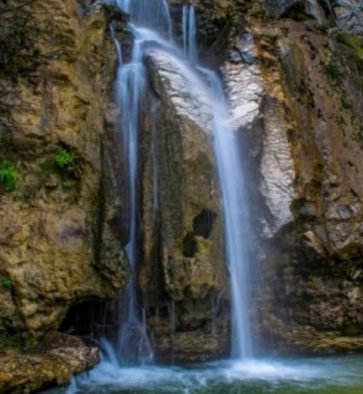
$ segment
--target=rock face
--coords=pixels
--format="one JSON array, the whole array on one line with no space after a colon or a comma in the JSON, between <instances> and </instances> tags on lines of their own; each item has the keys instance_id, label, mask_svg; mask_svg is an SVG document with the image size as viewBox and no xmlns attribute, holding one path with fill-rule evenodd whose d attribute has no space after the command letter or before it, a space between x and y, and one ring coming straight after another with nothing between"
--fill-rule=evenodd
<instances>
[{"instance_id":1,"label":"rock face","mask_svg":"<svg viewBox=\"0 0 363 394\"><path fill-rule=\"evenodd\" d=\"M359 115L362 110L362 72L363 66L362 9L361 2L353 1L216 1L210 8L201 0L196 2L199 18L201 47L206 44L204 56L210 59L219 59L233 118L240 133L248 168L252 215L255 220L256 261L254 305L250 309L256 312L254 326L255 338L262 350L299 351L340 351L362 349L363 316L362 301L363 282L362 275L362 208L363 192L358 173L363 156Z\"/></svg>"},{"instance_id":2,"label":"rock face","mask_svg":"<svg viewBox=\"0 0 363 394\"><path fill-rule=\"evenodd\" d=\"M6 29L0 32L0 39L5 40L4 34L10 30L9 40L16 34L23 37L16 55L4 52L1 59L4 66L0 74L0 86L3 93L0 99L0 162L11 161L19 176L15 189L7 194L2 183L0 197L0 329L10 332L25 330L37 336L58 328L70 306L85 299L94 298L106 299L116 297L124 280L125 272L118 221L122 194L112 176L112 151L108 142L111 138L104 127L105 104L113 76L115 57L112 42L106 35L107 22L104 14L96 9L84 7L77 1L38 0L19 6L21 2L9 1L1 12ZM23 17L28 23L17 24Z\"/></svg>"},{"instance_id":3,"label":"rock face","mask_svg":"<svg viewBox=\"0 0 363 394\"><path fill-rule=\"evenodd\" d=\"M92 367L99 362L99 351L97 347L90 347L85 345L80 339L65 335L53 334L46 337L43 344L44 348L24 354L8 356L0 359L0 393L20 394L33 392L56 384L61 385L65 385L69 384L74 373L79 373Z\"/></svg>"},{"instance_id":4,"label":"rock face","mask_svg":"<svg viewBox=\"0 0 363 394\"><path fill-rule=\"evenodd\" d=\"M362 265L362 208L363 189L358 174L363 157L359 116L362 110L362 38L346 32L357 31L351 25L338 23L338 27L330 37L324 30L332 27L327 11L323 20L306 16L301 20L302 9L279 12L271 2L265 4L270 20L261 20L261 10L250 8L245 17L246 30L231 40L222 69L235 120L249 159L245 161L251 175L249 185L256 232L256 264L255 305L251 308L256 311L255 335L263 350L292 351L335 351L357 350L362 348L363 313L362 304L363 279L361 275ZM338 3L331 4L335 10Z\"/></svg>"},{"instance_id":5,"label":"rock face","mask_svg":"<svg viewBox=\"0 0 363 394\"><path fill-rule=\"evenodd\" d=\"M362 109L361 83L360 78L362 63L355 48L340 42L343 37L330 38L314 29L314 23L299 24L292 21L284 21L267 30L256 27L256 40L265 76L265 87L269 94L267 105L277 108L280 113L280 133L285 132L287 137L281 166L288 165L291 182L289 189L282 182L279 186L284 194L290 197L289 220L274 234L265 248L266 256L264 265L267 273L268 290L265 295L274 305L273 319L264 301L264 324L267 331L274 331L277 324L293 326L289 329L279 327L277 337L282 336L290 349L292 345L306 349L335 349L334 341L324 346L324 336L350 337L352 349L363 345L355 339L360 335L363 325L363 317L360 299L363 283L360 275L362 243L362 186L357 177L358 169L363 159L363 153L360 141L361 129L358 115ZM261 173L263 178L273 177L272 169L263 166L263 157L266 152L262 151ZM271 50L268 40L277 40L275 50ZM287 36L283 37L278 34L281 28L287 28ZM267 205L276 198L271 195L265 199ZM280 67L272 67L272 58ZM272 217L277 215L270 210Z\"/></svg>"},{"instance_id":6,"label":"rock face","mask_svg":"<svg viewBox=\"0 0 363 394\"><path fill-rule=\"evenodd\" d=\"M143 139L149 142L144 146L145 156L143 182L144 261L141 276L141 287L150 316L149 323L154 332L157 352L160 357L187 361L208 359L224 352L227 346L226 313L224 301L228 295L225 264L223 260L222 225L216 167L212 143L212 109L197 80L192 85L185 76L189 71L185 65L170 54L154 49L148 51L146 61L154 93L157 97L153 99L155 111L151 116L157 124L146 129L153 131Z\"/></svg>"},{"instance_id":7,"label":"rock face","mask_svg":"<svg viewBox=\"0 0 363 394\"><path fill-rule=\"evenodd\" d=\"M333 7L336 17L337 23L339 27L349 31L356 34L363 34L363 4L358 0L337 0L333 2Z\"/></svg>"},{"instance_id":8,"label":"rock face","mask_svg":"<svg viewBox=\"0 0 363 394\"><path fill-rule=\"evenodd\" d=\"M240 136L250 174L249 184L255 228L256 252L254 334L262 349L296 350L307 351L356 350L362 348L363 318L363 184L359 175L363 156L363 132L359 116L363 112L362 83L362 6L358 0L308 1L196 0L201 56L220 66L233 119ZM0 167L0 180L0 333L6 336L26 331L38 337L58 328L70 307L84 300L116 299L126 278L126 265L122 250L126 236L122 197L122 159L116 160L120 143L110 127L120 114L108 103L116 59L112 42L107 35L107 19L96 1L37 0L30 2L8 1L0 6L0 14L4 28L0 27ZM148 110L142 120L140 184L140 290L158 359L183 361L204 360L224 354L228 346L228 277L223 256L222 216L211 134L212 108L196 84L188 85L185 65L166 52L150 49L145 58L151 90L143 102ZM68 360L52 361L51 368L66 372L44 378L46 382L69 377ZM20 360L8 358L0 382L17 379L13 368ZM45 358L35 354L27 356L24 369L37 362L40 373L49 367ZM86 351L92 362L76 359L72 371L79 371L97 361L96 355ZM176 14L187 1L169 0ZM26 382L30 389L38 389L40 385ZM14 390L6 382L3 390Z\"/></svg>"}]
</instances>

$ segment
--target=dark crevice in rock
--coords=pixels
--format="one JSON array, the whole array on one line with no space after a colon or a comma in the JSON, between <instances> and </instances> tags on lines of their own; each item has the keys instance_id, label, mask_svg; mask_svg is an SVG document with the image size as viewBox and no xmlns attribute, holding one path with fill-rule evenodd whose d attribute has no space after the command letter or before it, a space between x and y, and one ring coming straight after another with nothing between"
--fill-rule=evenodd
<instances>
[{"instance_id":1,"label":"dark crevice in rock","mask_svg":"<svg viewBox=\"0 0 363 394\"><path fill-rule=\"evenodd\" d=\"M195 235L192 233L188 233L185 237L183 241L183 255L186 257L190 258L194 257L197 253L198 252L198 248L197 243L195 239Z\"/></svg>"},{"instance_id":2,"label":"dark crevice in rock","mask_svg":"<svg viewBox=\"0 0 363 394\"><path fill-rule=\"evenodd\" d=\"M212 211L207 209L203 209L193 220L193 232L188 232L183 241L183 255L186 257L191 258L195 256L198 252L198 245L197 241L195 237L198 236L208 239L210 237L217 214Z\"/></svg>"},{"instance_id":3,"label":"dark crevice in rock","mask_svg":"<svg viewBox=\"0 0 363 394\"><path fill-rule=\"evenodd\" d=\"M207 240L210 236L216 216L217 216L215 212L212 211L207 209L203 209L198 216L195 217L193 221L193 228L195 235L200 236L201 236Z\"/></svg>"},{"instance_id":4,"label":"dark crevice in rock","mask_svg":"<svg viewBox=\"0 0 363 394\"><path fill-rule=\"evenodd\" d=\"M87 300L79 303L71 307L62 322L58 330L65 333L83 337L96 338L106 335L112 334L114 327L113 316L114 318L114 308L112 303L96 299L92 300Z\"/></svg>"}]
</instances>

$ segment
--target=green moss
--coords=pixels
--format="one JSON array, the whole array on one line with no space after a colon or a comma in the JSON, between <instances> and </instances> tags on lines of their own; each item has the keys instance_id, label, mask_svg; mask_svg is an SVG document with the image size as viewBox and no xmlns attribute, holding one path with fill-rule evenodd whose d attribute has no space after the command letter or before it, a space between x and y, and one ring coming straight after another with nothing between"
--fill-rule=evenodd
<instances>
[{"instance_id":1,"label":"green moss","mask_svg":"<svg viewBox=\"0 0 363 394\"><path fill-rule=\"evenodd\" d=\"M1 286L5 289L10 290L14 287L14 283L11 277L9 276L5 276L1 278Z\"/></svg>"},{"instance_id":2,"label":"green moss","mask_svg":"<svg viewBox=\"0 0 363 394\"><path fill-rule=\"evenodd\" d=\"M0 162L0 186L2 190L8 193L14 191L17 185L20 178L20 174L19 173L13 165L11 161L7 160L4 160Z\"/></svg>"},{"instance_id":3,"label":"green moss","mask_svg":"<svg viewBox=\"0 0 363 394\"><path fill-rule=\"evenodd\" d=\"M363 59L363 47L357 36L349 34L343 33L337 37L339 41L345 44L355 51L355 53L358 58Z\"/></svg>"},{"instance_id":4,"label":"green moss","mask_svg":"<svg viewBox=\"0 0 363 394\"><path fill-rule=\"evenodd\" d=\"M9 334L6 330L0 330L0 350L7 352L8 351L20 351L29 350L37 348L39 344L38 340L28 333L22 332L13 334Z\"/></svg>"},{"instance_id":5,"label":"green moss","mask_svg":"<svg viewBox=\"0 0 363 394\"><path fill-rule=\"evenodd\" d=\"M74 153L68 149L64 148L59 148L56 153L55 161L56 165L57 168L64 174L72 175L75 173L76 169L76 159Z\"/></svg>"}]
</instances>

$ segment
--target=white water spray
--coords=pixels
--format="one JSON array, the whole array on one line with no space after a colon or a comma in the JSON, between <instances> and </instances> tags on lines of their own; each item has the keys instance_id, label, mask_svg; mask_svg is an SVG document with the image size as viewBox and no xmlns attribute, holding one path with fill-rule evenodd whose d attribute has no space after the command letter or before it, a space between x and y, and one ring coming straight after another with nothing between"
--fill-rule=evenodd
<instances>
[{"instance_id":1,"label":"white water spray","mask_svg":"<svg viewBox=\"0 0 363 394\"><path fill-rule=\"evenodd\" d=\"M204 96L213 110L213 138L219 176L225 225L226 258L228 262L231 280L232 320L232 354L234 358L246 359L252 357L252 349L248 307L249 303L249 263L247 254L249 226L247 202L238 138L231 124L228 108L224 98L223 88L216 73L200 66L197 60L196 29L196 15L194 6L184 6L182 16L183 46L184 56L173 41L172 26L169 9L165 0L118 0L117 5L125 12L130 13L130 22L128 26L134 37L132 60L124 65L121 59L118 72L117 87L118 104L122 113L120 127L125 148L124 154L128 159L129 201L129 242L127 246L127 253L130 263L131 279L126 288L124 297L127 301L119 334L118 349L122 362L126 363L130 360L140 363L150 362L153 357L152 348L137 300L137 278L136 269L138 261L137 248L138 227L137 222L137 208L138 148L139 122L142 100L147 82L147 75L143 60L146 49L154 46L167 52L171 63L176 69L196 90L192 94L197 97ZM117 43L117 52L121 58L122 49ZM188 63L182 58L188 58Z\"/></svg>"},{"instance_id":2,"label":"white water spray","mask_svg":"<svg viewBox=\"0 0 363 394\"><path fill-rule=\"evenodd\" d=\"M113 363L119 360L122 364L134 363L139 364L146 364L152 362L153 358L152 346L147 333L146 320L144 313L138 304L137 295L138 235L137 203L138 197L138 157L139 131L140 127L139 122L146 82L146 72L143 59L145 47L149 42L155 42L166 47L171 47L172 35L172 27L169 9L165 0L117 0L116 5L124 12L130 14L130 22L127 28L134 34L134 41L132 59L125 65L122 58L122 49L120 44L113 35L115 41L119 64L117 75L116 88L117 103L121 112L120 123L119 123L124 149L123 155L127 160L128 183L129 239L126 249L130 267L130 280L125 288L122 309L120 313L122 321L120 325L116 352L112 351L109 346L104 347L109 358ZM164 32L166 38L161 37Z\"/></svg>"}]
</instances>

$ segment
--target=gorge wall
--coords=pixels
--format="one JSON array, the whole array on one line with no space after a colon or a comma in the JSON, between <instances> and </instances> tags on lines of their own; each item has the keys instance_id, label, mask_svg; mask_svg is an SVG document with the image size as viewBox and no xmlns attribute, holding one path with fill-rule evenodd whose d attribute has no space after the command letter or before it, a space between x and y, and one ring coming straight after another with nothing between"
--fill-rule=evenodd
<instances>
[{"instance_id":1,"label":"gorge wall","mask_svg":"<svg viewBox=\"0 0 363 394\"><path fill-rule=\"evenodd\" d=\"M76 1L37 1L31 2L9 1L1 5L2 26L0 36L2 46L0 80L2 94L0 101L0 166L9 161L16 174L16 185L7 191L5 180L1 184L0 223L0 328L4 334L26 331L36 336L42 336L48 331L57 329L71 306L86 299L112 299L117 297L127 274L122 249L122 227L120 218L122 193L119 180L114 171L116 160L113 135L106 126L105 114L116 62L113 43L108 34L108 22L103 12Z\"/></svg>"},{"instance_id":2,"label":"gorge wall","mask_svg":"<svg viewBox=\"0 0 363 394\"><path fill-rule=\"evenodd\" d=\"M250 306L255 340L261 352L309 352L358 351L362 346L362 224L362 192L358 174L362 156L360 113L362 109L362 7L358 2L278 1L211 1L194 1L198 15L198 37L202 56L206 62L220 68L236 126L239 130L249 175L249 185L255 232L255 241L250 250L254 267L254 304ZM191 342L195 356L203 345L194 345L193 336L183 324L183 311L171 317L169 311L166 322L173 321L176 326L159 335L168 337L173 329L186 339L177 357L191 357L183 354ZM194 320L204 315L207 320L213 319L213 310L206 304L203 313L193 311ZM224 353L228 330L221 330L216 347ZM180 18L181 1L171 1L173 18ZM161 282L169 301L177 300L169 284ZM177 285L186 278L193 284L187 267L183 266ZM164 89L183 98L183 91L173 93L169 80L164 78ZM199 190L192 196L181 194L181 203L199 197ZM176 270L179 250L174 247L172 264ZM203 337L208 339L209 324L203 324ZM221 300L228 303L228 292L221 291ZM221 322L228 318L221 312L216 319ZM156 94L163 97L162 89L159 82ZM198 259L193 262L195 270L198 266ZM213 281L207 279L209 289ZM167 105L162 97L162 108ZM155 67L149 73L157 74ZM188 112L194 113L191 105Z\"/></svg>"},{"instance_id":3,"label":"gorge wall","mask_svg":"<svg viewBox=\"0 0 363 394\"><path fill-rule=\"evenodd\" d=\"M227 15L224 40L217 39L211 48L229 48L221 59L222 71L236 121L240 128L242 145L247 146L246 161L251 178L249 184L256 235L255 264L255 304L251 311L255 320L255 339L262 351L313 352L359 350L362 346L362 197L362 187L358 174L363 158L360 114L362 110L362 57L362 6L357 2L265 2L220 2L222 8L236 15L241 10L239 30L228 25ZM201 1L201 8L208 7Z\"/></svg>"},{"instance_id":4,"label":"gorge wall","mask_svg":"<svg viewBox=\"0 0 363 394\"><path fill-rule=\"evenodd\" d=\"M198 17L198 38L202 59L220 69L249 170L249 188L255 232L251 252L254 257L254 303L251 307L254 337L262 351L311 351L358 350L363 348L363 258L363 184L359 173L363 157L363 133L360 118L363 108L363 46L362 7L358 1L299 1L195 0ZM0 329L3 337L26 331L38 337L59 328L70 307L84 301L117 299L128 274L123 249L128 232L124 227L127 210L123 202L125 183L121 175L123 164L118 136L113 125L120 113L111 102L116 58L105 12L98 3L81 1L36 0L19 7L22 2L9 0L0 10L8 29L0 29L0 45L17 48L16 53L1 54L0 87L0 164L7 160L16 171L16 187L7 189L3 181L0 197ZM166 360L205 360L228 352L228 275L223 259L222 224L215 166L208 133L209 109L191 100L166 57L154 50L145 59L149 71L150 93L148 99L159 120L156 130L149 116L143 119L140 178L140 220L141 239L140 290L159 358ZM170 0L173 16L180 19L182 1ZM152 186L157 176L158 206L153 205ZM18 40L8 46L12 35ZM152 160L157 151L157 164Z\"/></svg>"}]
</instances>

